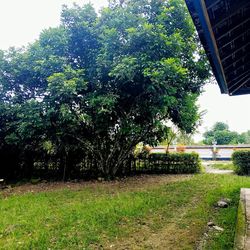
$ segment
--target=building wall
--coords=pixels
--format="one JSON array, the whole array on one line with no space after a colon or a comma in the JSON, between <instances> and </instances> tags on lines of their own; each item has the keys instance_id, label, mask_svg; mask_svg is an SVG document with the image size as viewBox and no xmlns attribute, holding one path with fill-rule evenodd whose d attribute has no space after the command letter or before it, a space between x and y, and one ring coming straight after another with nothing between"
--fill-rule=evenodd
<instances>
[{"instance_id":1,"label":"building wall","mask_svg":"<svg viewBox=\"0 0 250 250\"><path fill-rule=\"evenodd\" d=\"M219 145L213 146L207 145L209 146L178 146L174 147L174 146L169 147L168 151L171 152L184 152L188 153L195 152L199 154L202 159L209 159L226 160L230 160L231 157L233 152L237 150L250 150L250 145ZM158 146L151 149L150 152L151 154L156 153L166 153L167 151L167 147L162 146Z\"/></svg>"}]
</instances>

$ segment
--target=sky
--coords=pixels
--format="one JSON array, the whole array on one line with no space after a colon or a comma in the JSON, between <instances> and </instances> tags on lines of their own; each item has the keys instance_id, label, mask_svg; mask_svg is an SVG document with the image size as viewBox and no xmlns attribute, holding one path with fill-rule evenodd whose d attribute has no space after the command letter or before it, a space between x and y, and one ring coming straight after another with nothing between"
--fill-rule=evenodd
<instances>
[{"instance_id":1,"label":"sky","mask_svg":"<svg viewBox=\"0 0 250 250\"><path fill-rule=\"evenodd\" d=\"M80 5L87 3L92 2L95 8L98 10L107 4L107 0L73 0L0 0L0 49L5 50L12 46L18 47L27 45L38 39L41 31L47 28L59 26L60 20L60 13L63 4L70 6L75 2ZM215 122L219 121L226 122L229 126L230 130L236 131L241 133L250 129L250 95L230 97L227 95L222 95L217 84L207 84L204 89L203 93L200 97L198 102L201 111L207 111L203 117L202 125L200 126L199 131L195 136L195 141L198 141L202 139L202 134L208 129L212 127Z\"/></svg>"},{"instance_id":2,"label":"sky","mask_svg":"<svg viewBox=\"0 0 250 250\"><path fill-rule=\"evenodd\" d=\"M201 134L214 125L215 122L220 121L227 123L229 125L229 129L241 133L245 131L250 130L250 95L232 96L225 94L221 94L220 90L218 85L214 83L212 84L210 83L205 86L203 94L199 97L199 101L200 110L204 110L206 112L202 119L202 124L199 130L201 132L195 136L196 141L202 139Z\"/></svg>"},{"instance_id":3,"label":"sky","mask_svg":"<svg viewBox=\"0 0 250 250\"><path fill-rule=\"evenodd\" d=\"M33 41L39 37L40 32L44 29L51 27L55 27L59 25L60 21L60 14L62 5L65 4L71 6L74 2L80 5L87 3L92 2L95 8L99 9L107 4L107 0L92 0L94 1L84 0L19 0L0 0L0 30L1 34L0 41L0 49L7 49L11 46L17 46L19 47Z\"/></svg>"}]
</instances>

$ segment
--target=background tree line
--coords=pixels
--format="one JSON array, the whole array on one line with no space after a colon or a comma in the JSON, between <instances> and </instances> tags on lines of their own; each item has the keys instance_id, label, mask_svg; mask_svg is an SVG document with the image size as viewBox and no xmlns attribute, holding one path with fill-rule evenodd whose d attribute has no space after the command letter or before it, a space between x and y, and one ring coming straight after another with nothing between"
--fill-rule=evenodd
<instances>
[{"instance_id":1,"label":"background tree line","mask_svg":"<svg viewBox=\"0 0 250 250\"><path fill-rule=\"evenodd\" d=\"M165 122L170 120L183 131L190 133L196 128L199 117L199 113L196 101L201 89L209 75L207 61L198 41L192 22L183 0L156 1L142 0L110 1L110 2L98 15L90 4L81 7L76 5L71 8L64 6L61 15L61 26L42 31L38 40L26 48L11 48L7 51L0 51L0 175L7 178L29 177L34 174L34 170L44 172L51 176L53 169L57 169L56 175L64 178L71 173L85 167L83 160L92 158L91 174L112 178L126 169L134 149L139 142L154 145L168 136L170 129Z\"/></svg>"},{"instance_id":2,"label":"background tree line","mask_svg":"<svg viewBox=\"0 0 250 250\"><path fill-rule=\"evenodd\" d=\"M214 124L214 125L211 129L206 131L203 135L204 138L203 143L208 145L212 145L215 141L218 145L237 144L250 144L250 130L247 131L242 133L238 133L230 130L228 125L226 123L222 122L218 122Z\"/></svg>"}]
</instances>

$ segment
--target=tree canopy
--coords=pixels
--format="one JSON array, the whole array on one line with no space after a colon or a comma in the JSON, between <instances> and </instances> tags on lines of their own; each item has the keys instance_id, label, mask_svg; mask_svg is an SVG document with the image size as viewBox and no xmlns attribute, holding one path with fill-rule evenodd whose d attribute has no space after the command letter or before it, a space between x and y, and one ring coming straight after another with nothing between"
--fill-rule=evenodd
<instances>
[{"instance_id":1,"label":"tree canopy","mask_svg":"<svg viewBox=\"0 0 250 250\"><path fill-rule=\"evenodd\" d=\"M0 108L1 112L0 123L0 153L5 164L15 165L19 172L29 171L46 159L58 165L64 175L82 161L84 155L88 154L94 159L95 171L106 177L113 177L125 167L136 145L141 142L153 145L162 140L170 132L165 122L170 120L183 131L190 133L196 128L200 113L195 102L209 74L207 61L198 41L192 22L183 0L173 0L165 1L135 0L116 1L109 2L109 7L103 8L98 16L90 3L81 7L77 5L71 8L64 6L61 15L61 25L56 28L51 28L42 32L38 40L26 48L18 49L14 48L0 52ZM50 166L47 161L45 168Z\"/></svg>"},{"instance_id":2,"label":"tree canopy","mask_svg":"<svg viewBox=\"0 0 250 250\"><path fill-rule=\"evenodd\" d=\"M229 128L229 127L226 123L220 122L218 122L214 124L214 125L211 130L206 131L203 135L204 139L203 142L206 144L211 145L215 142L219 145L236 144L243 143L247 143L243 134L240 134L234 131L230 131Z\"/></svg>"},{"instance_id":3,"label":"tree canopy","mask_svg":"<svg viewBox=\"0 0 250 250\"><path fill-rule=\"evenodd\" d=\"M243 139L245 144L250 144L250 130L247 131L242 133L241 136Z\"/></svg>"}]
</instances>

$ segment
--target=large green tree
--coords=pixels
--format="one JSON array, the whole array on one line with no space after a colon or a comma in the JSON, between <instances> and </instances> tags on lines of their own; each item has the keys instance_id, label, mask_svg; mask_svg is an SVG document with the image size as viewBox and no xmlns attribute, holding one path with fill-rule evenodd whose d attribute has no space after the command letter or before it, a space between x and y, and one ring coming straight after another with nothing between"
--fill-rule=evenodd
<instances>
[{"instance_id":1,"label":"large green tree","mask_svg":"<svg viewBox=\"0 0 250 250\"><path fill-rule=\"evenodd\" d=\"M140 142L154 145L168 135L169 129L165 124L169 119L182 130L190 133L196 128L199 115L196 100L208 75L208 65L204 54L197 40L197 36L184 2L180 0L156 0L116 1L110 1L109 7L105 8L97 15L93 7L89 4L82 7L76 5L72 8L63 7L60 27L49 29L43 32L35 43L22 50L12 49L1 54L0 76L1 96L1 109L6 110L5 114L12 112L13 122L2 116L3 130L0 131L1 143L16 146L23 152L40 152L48 147L61 159L64 175L72 160L66 159L79 148L93 157L97 172L107 177L112 177L125 169L136 145Z\"/></svg>"},{"instance_id":2,"label":"large green tree","mask_svg":"<svg viewBox=\"0 0 250 250\"><path fill-rule=\"evenodd\" d=\"M250 130L249 130L245 132L244 132L240 135L245 144L250 144Z\"/></svg>"},{"instance_id":3,"label":"large green tree","mask_svg":"<svg viewBox=\"0 0 250 250\"><path fill-rule=\"evenodd\" d=\"M240 143L244 143L244 137L237 133L237 132L229 130L229 126L225 123L221 122L218 122L214 124L213 128L207 131L203 134L204 140L203 139L204 144L212 145L215 141L218 145L237 144Z\"/></svg>"}]
</instances>

